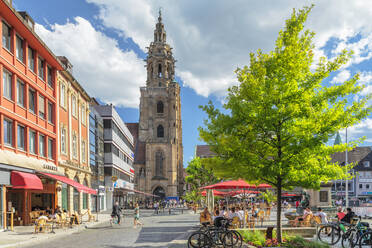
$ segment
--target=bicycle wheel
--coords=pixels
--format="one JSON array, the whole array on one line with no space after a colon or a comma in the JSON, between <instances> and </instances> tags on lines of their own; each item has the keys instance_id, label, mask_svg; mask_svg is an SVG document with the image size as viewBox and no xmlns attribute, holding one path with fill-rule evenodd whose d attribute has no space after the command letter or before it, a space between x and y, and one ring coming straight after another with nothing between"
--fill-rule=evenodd
<instances>
[{"instance_id":1,"label":"bicycle wheel","mask_svg":"<svg viewBox=\"0 0 372 248\"><path fill-rule=\"evenodd\" d=\"M224 247L233 247L240 248L242 245L242 238L239 232L238 232L234 230L229 230L225 232L223 236L223 242L222 242Z\"/></svg>"},{"instance_id":2,"label":"bicycle wheel","mask_svg":"<svg viewBox=\"0 0 372 248\"><path fill-rule=\"evenodd\" d=\"M342 234L341 235L340 229L333 225L325 225L327 226L322 226L319 230L317 235L318 235L319 240L324 243L331 245L338 243L341 238Z\"/></svg>"},{"instance_id":3,"label":"bicycle wheel","mask_svg":"<svg viewBox=\"0 0 372 248\"><path fill-rule=\"evenodd\" d=\"M318 239L322 242L330 245L334 245L335 244L340 240L341 236L340 230L336 227L332 225L325 225L320 228L317 235L318 235Z\"/></svg>"},{"instance_id":4,"label":"bicycle wheel","mask_svg":"<svg viewBox=\"0 0 372 248\"><path fill-rule=\"evenodd\" d=\"M192 233L188 240L188 248L198 248L209 247L210 245L210 241L208 237L205 233L201 232L195 232L193 233Z\"/></svg>"},{"instance_id":5,"label":"bicycle wheel","mask_svg":"<svg viewBox=\"0 0 372 248\"><path fill-rule=\"evenodd\" d=\"M367 248L367 247L371 248L372 246L372 231L369 231L360 236L359 240L358 244L359 242L359 248Z\"/></svg>"},{"instance_id":6,"label":"bicycle wheel","mask_svg":"<svg viewBox=\"0 0 372 248\"><path fill-rule=\"evenodd\" d=\"M349 231L343 235L342 234L341 244L343 248L352 248L356 245L358 240L358 236L355 230L351 230Z\"/></svg>"}]
</instances>

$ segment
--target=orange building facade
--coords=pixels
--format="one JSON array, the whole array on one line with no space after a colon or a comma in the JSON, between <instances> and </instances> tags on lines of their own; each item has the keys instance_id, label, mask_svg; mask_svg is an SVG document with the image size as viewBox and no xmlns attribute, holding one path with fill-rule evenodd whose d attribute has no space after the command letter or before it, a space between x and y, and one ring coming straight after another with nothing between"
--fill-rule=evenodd
<instances>
[{"instance_id":1,"label":"orange building facade","mask_svg":"<svg viewBox=\"0 0 372 248\"><path fill-rule=\"evenodd\" d=\"M89 105L90 98L67 69L64 56L57 58L49 49L34 31L34 22L26 12L17 12L12 6L11 0L0 0L0 150L0 230L6 228L10 220L9 215L14 212L14 225L26 225L30 223L35 212L53 210L58 205L71 212L75 211L79 212L90 207L90 196L86 193L95 194L95 190L90 190L90 172L88 151L89 139L88 135Z\"/></svg>"},{"instance_id":2,"label":"orange building facade","mask_svg":"<svg viewBox=\"0 0 372 248\"><path fill-rule=\"evenodd\" d=\"M58 163L59 167L63 172L66 177L86 186L91 187L91 173L89 163L89 139L88 135L89 129L89 109L90 97L72 75L72 66L66 57L60 56L59 59L63 66L64 70L58 72L57 81L60 95L59 110L59 137L60 142L59 153L60 154ZM71 212L76 211L81 212L81 210L90 208L90 195L78 191L71 186L66 185L62 185L62 191L60 192L59 205Z\"/></svg>"},{"instance_id":3,"label":"orange building facade","mask_svg":"<svg viewBox=\"0 0 372 248\"><path fill-rule=\"evenodd\" d=\"M12 184L13 172L20 172L35 175L39 172L60 173L56 164L58 156L57 114L58 92L56 81L57 70L63 69L58 60L35 33L33 28L34 22L26 12L18 12L13 9L8 1L1 0L0 5L0 33L2 38L0 42L0 152L0 168L2 173L1 194L1 218L2 226L5 226L6 213L14 209L17 224L26 224L30 221L28 214L34 207L42 207L45 201L51 209L56 203L56 182L41 176L39 177L44 187L32 189L32 187L17 187Z\"/></svg>"}]
</instances>

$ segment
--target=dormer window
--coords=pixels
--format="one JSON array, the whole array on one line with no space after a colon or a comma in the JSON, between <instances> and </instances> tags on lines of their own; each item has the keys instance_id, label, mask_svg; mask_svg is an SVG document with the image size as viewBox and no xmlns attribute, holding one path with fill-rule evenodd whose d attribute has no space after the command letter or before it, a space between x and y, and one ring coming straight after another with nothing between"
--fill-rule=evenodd
<instances>
[{"instance_id":1,"label":"dormer window","mask_svg":"<svg viewBox=\"0 0 372 248\"><path fill-rule=\"evenodd\" d=\"M370 161L363 161L363 166L367 168L371 167L370 166Z\"/></svg>"}]
</instances>

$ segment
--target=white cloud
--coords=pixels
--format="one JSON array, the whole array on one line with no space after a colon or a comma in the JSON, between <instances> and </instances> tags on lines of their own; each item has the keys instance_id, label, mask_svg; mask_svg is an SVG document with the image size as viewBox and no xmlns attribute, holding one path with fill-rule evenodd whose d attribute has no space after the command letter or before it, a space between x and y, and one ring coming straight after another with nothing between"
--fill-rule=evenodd
<instances>
[{"instance_id":1,"label":"white cloud","mask_svg":"<svg viewBox=\"0 0 372 248\"><path fill-rule=\"evenodd\" d=\"M346 70L343 70L337 74L331 81L331 83L342 83L350 78L350 75L351 77L350 71Z\"/></svg>"},{"instance_id":2,"label":"white cloud","mask_svg":"<svg viewBox=\"0 0 372 248\"><path fill-rule=\"evenodd\" d=\"M104 101L123 106L137 108L139 104L139 87L145 85L146 77L146 73L143 60L139 58L133 51L122 51L118 46L117 41L104 35L93 27L90 22L81 17L76 17L73 22L68 22L63 25L56 24L50 26L50 31L38 23L35 27L36 31L56 55L61 55L66 56L73 65L74 75L80 83L92 97L97 97Z\"/></svg>"},{"instance_id":3,"label":"white cloud","mask_svg":"<svg viewBox=\"0 0 372 248\"><path fill-rule=\"evenodd\" d=\"M367 72L365 71L360 73L360 77L359 82L360 84L365 86L365 87L360 93L360 95L365 96L369 94L372 94L372 73L371 71Z\"/></svg>"},{"instance_id":4,"label":"white cloud","mask_svg":"<svg viewBox=\"0 0 372 248\"><path fill-rule=\"evenodd\" d=\"M187 1L159 0L85 0L98 6L101 12L98 16L105 26L116 29L126 38L132 38L144 51L153 38L153 32L159 6L163 6L163 19L170 42L174 49L175 56L178 60L176 73L184 80L185 85L191 87L199 94L206 96L210 94L223 95L226 88L235 83L233 71L239 66L248 65L249 53L260 48L267 51L272 49L279 30L284 26L284 21L290 16L292 9L311 5L314 1L302 0L304 1L290 0L253 1L240 0L230 1L216 0L212 3L205 1L191 0ZM350 64L356 64L371 58L371 43L372 23L370 19L370 11L372 7L372 1L357 0L353 1L345 0L336 1L327 0L317 2L308 19L307 27L316 32L315 41L317 48L315 52L316 58L324 55L324 51L318 48L324 47L331 38L335 38L340 43L333 48L332 57L343 48L354 49L355 55ZM360 34L360 40L349 44L350 38Z\"/></svg>"},{"instance_id":5,"label":"white cloud","mask_svg":"<svg viewBox=\"0 0 372 248\"><path fill-rule=\"evenodd\" d=\"M370 118L368 118L362 121L358 124L348 128L347 133L348 131L348 142L356 140L362 137L364 137L366 138L364 142L365 143L372 143L372 119ZM343 142L345 142L345 130L342 130L340 133Z\"/></svg>"}]
</instances>

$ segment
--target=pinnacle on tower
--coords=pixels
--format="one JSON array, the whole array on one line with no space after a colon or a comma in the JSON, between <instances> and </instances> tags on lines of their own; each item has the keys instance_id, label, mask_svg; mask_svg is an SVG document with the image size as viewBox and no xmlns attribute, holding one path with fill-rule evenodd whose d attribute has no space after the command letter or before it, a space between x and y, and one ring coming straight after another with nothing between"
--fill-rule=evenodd
<instances>
[{"instance_id":1,"label":"pinnacle on tower","mask_svg":"<svg viewBox=\"0 0 372 248\"><path fill-rule=\"evenodd\" d=\"M164 24L162 23L162 19L161 8L159 8L158 24L157 22L156 27L156 28L154 32L154 42L160 42L165 43L166 41L166 33L164 28Z\"/></svg>"},{"instance_id":2,"label":"pinnacle on tower","mask_svg":"<svg viewBox=\"0 0 372 248\"><path fill-rule=\"evenodd\" d=\"M159 11L158 21L160 24L162 20L161 13L161 8L160 6Z\"/></svg>"}]
</instances>

